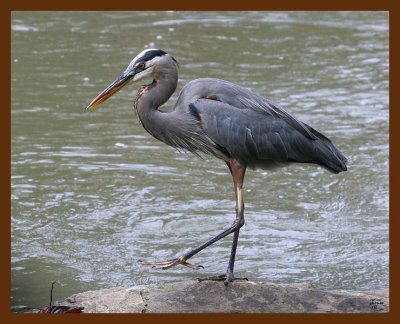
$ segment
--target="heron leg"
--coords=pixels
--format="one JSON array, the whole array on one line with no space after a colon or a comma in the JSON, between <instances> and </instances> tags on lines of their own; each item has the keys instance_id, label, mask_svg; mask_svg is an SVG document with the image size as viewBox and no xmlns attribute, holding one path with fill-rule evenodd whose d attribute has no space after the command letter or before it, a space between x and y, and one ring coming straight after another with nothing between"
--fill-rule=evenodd
<instances>
[{"instance_id":1,"label":"heron leg","mask_svg":"<svg viewBox=\"0 0 400 324\"><path fill-rule=\"evenodd\" d=\"M242 227L244 224L244 203L242 191L243 187L244 178L246 167L241 166L236 160L232 160L227 163L232 175L233 179L236 197L236 218L235 222L240 223ZM227 271L226 279L225 284L233 280L233 272L236 253L240 229L240 226L234 233L233 241L232 245L230 258Z\"/></svg>"},{"instance_id":2,"label":"heron leg","mask_svg":"<svg viewBox=\"0 0 400 324\"><path fill-rule=\"evenodd\" d=\"M232 225L227 229L198 247L188 252L177 258L159 262L155 262L139 261L145 265L149 265L155 268L160 268L164 270L180 264L193 269L204 268L200 265L193 265L187 262L187 260L204 249L228 235L234 232L234 235L228 269L225 275L215 277L211 277L203 279L199 279L200 281L205 280L224 280L225 284L237 279L233 277L233 271L237 246L240 228L244 225L244 205L242 191L243 183L246 167L240 164L232 158L227 164L232 175L235 189L236 199L236 218Z\"/></svg>"},{"instance_id":3,"label":"heron leg","mask_svg":"<svg viewBox=\"0 0 400 324\"><path fill-rule=\"evenodd\" d=\"M234 280L249 280L246 278L235 278L233 274L236 252L238 241L240 229L244 224L244 203L242 191L244 178L246 167L241 165L235 160L230 160L227 164L229 168L233 178L234 185L236 197L236 218L234 224L240 224L234 232L234 234L230 257L226 274L218 276L205 278L198 278L199 281L210 280L216 281L220 281L224 280L225 285Z\"/></svg>"}]
</instances>

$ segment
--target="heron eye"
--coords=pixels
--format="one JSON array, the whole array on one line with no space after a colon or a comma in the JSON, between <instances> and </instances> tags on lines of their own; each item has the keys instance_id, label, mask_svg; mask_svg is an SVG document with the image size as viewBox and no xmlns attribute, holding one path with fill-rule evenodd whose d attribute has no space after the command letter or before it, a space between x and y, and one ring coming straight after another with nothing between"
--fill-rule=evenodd
<instances>
[{"instance_id":1,"label":"heron eye","mask_svg":"<svg viewBox=\"0 0 400 324\"><path fill-rule=\"evenodd\" d=\"M141 63L140 63L138 67L141 69L145 69L146 66L144 62L143 62Z\"/></svg>"}]
</instances>

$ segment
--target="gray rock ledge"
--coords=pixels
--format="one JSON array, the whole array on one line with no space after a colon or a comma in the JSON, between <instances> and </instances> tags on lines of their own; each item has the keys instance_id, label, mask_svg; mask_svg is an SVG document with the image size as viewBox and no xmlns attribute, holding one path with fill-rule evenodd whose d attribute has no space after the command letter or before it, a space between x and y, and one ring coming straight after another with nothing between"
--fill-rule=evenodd
<instances>
[{"instance_id":1,"label":"gray rock ledge","mask_svg":"<svg viewBox=\"0 0 400 324\"><path fill-rule=\"evenodd\" d=\"M89 291L76 294L57 304L75 307L81 306L85 307L84 312L91 313L375 313L389 312L389 296L388 289L370 292L323 291L312 287L308 284L291 284L285 285L265 282L261 283L241 281L232 282L227 287L221 282L205 281L201 282L193 281L185 281L181 282L167 283L137 286L128 288L124 287Z\"/></svg>"}]
</instances>

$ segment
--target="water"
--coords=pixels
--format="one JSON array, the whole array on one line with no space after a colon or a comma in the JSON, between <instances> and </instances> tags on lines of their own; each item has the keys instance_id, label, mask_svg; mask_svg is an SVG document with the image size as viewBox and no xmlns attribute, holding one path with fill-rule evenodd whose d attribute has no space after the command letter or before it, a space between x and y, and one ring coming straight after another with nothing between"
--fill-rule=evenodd
<instances>
[{"instance_id":1,"label":"water","mask_svg":"<svg viewBox=\"0 0 400 324\"><path fill-rule=\"evenodd\" d=\"M236 274L257 281L271 281L279 283L307 282L324 289L367 290L388 287L388 181L388 61L388 14L380 12L13 12L12 17L12 99L11 124L12 140L11 175L12 277L11 298L14 311L24 306L41 308L49 303L50 283L59 279L53 298L61 299L80 291L111 287L184 280L223 273L227 267L231 237L215 244L194 257L191 262L205 266L204 270L192 271L183 267L162 271L140 266L138 260L160 260L172 257L200 244L228 226L234 219L234 194L229 173L224 163L211 157L202 160L195 156L178 152L151 137L140 126L132 111L133 85L110 99L96 112L85 112L84 107L122 71L136 54L145 48L154 47L163 49L174 55L180 64L179 89L191 79L210 76L230 80L251 88L275 101L331 138L349 158L349 172L333 175L318 167L298 165L272 172L248 170L245 181L246 223L241 232L237 254ZM167 106L171 106L177 96L177 92Z\"/></svg>"}]
</instances>

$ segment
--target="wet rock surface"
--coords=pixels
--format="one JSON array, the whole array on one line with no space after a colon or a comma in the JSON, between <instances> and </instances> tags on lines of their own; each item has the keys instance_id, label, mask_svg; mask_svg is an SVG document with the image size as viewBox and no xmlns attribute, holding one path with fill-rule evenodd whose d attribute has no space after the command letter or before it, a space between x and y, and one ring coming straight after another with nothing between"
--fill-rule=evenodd
<instances>
[{"instance_id":1,"label":"wet rock surface","mask_svg":"<svg viewBox=\"0 0 400 324\"><path fill-rule=\"evenodd\" d=\"M145 285L127 288L123 287L84 292L76 294L57 304L73 307L85 307L83 312L92 313L234 313L363 313L389 312L389 298L388 289L370 292L323 291L312 287L308 284L294 284L286 285L270 283L261 283L241 281L233 282L226 286L221 282L205 281L201 282L192 281Z\"/></svg>"}]
</instances>

